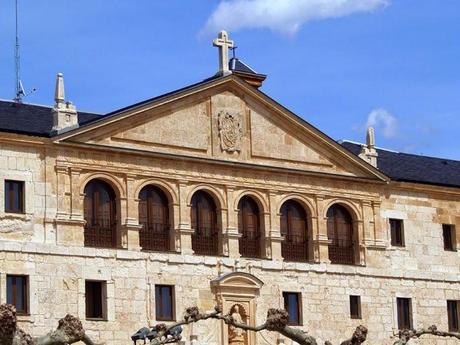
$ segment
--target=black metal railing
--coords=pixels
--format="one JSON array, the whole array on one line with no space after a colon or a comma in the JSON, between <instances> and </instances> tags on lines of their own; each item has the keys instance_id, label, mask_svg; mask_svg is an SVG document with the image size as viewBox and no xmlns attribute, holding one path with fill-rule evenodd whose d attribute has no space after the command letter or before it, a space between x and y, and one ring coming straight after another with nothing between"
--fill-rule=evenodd
<instances>
[{"instance_id":1,"label":"black metal railing","mask_svg":"<svg viewBox=\"0 0 460 345\"><path fill-rule=\"evenodd\" d=\"M99 219L89 219L84 227L84 245L88 247L109 248L115 248L117 244L116 238L117 226L117 222L106 218Z\"/></svg>"},{"instance_id":2,"label":"black metal railing","mask_svg":"<svg viewBox=\"0 0 460 345\"><path fill-rule=\"evenodd\" d=\"M139 233L140 247L141 245L142 250L151 251L161 251L165 252L170 251L170 243L169 226L165 224L159 223L143 223Z\"/></svg>"},{"instance_id":3,"label":"black metal railing","mask_svg":"<svg viewBox=\"0 0 460 345\"><path fill-rule=\"evenodd\" d=\"M285 238L281 245L282 253L283 258L287 261L302 262L308 262L308 242L305 236L285 234L284 236Z\"/></svg>"}]
</instances>

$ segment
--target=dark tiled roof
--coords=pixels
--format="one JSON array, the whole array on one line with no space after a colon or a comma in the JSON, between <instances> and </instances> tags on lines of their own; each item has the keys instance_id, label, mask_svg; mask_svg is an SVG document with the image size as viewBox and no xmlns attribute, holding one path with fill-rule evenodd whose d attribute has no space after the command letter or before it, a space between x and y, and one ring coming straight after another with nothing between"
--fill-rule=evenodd
<instances>
[{"instance_id":1,"label":"dark tiled roof","mask_svg":"<svg viewBox=\"0 0 460 345\"><path fill-rule=\"evenodd\" d=\"M229 62L229 69L232 71L236 71L246 73L254 74L258 74L257 72L253 70L253 69L237 58L231 58Z\"/></svg>"},{"instance_id":2,"label":"dark tiled roof","mask_svg":"<svg viewBox=\"0 0 460 345\"><path fill-rule=\"evenodd\" d=\"M381 149L377 149L378 155L377 164L379 170L388 176L393 180L400 181L421 183L446 186L460 187L460 161L402 153ZM340 144L355 155L359 155L361 148L360 144L344 141Z\"/></svg>"},{"instance_id":3,"label":"dark tiled roof","mask_svg":"<svg viewBox=\"0 0 460 345\"><path fill-rule=\"evenodd\" d=\"M36 136L43 136L47 137L51 136L51 131L53 124L53 116L51 107L22 103L16 103L12 101L6 101L0 100L0 131L31 135ZM101 118L101 114L97 114L78 111L78 117L80 126L91 122Z\"/></svg>"}]
</instances>

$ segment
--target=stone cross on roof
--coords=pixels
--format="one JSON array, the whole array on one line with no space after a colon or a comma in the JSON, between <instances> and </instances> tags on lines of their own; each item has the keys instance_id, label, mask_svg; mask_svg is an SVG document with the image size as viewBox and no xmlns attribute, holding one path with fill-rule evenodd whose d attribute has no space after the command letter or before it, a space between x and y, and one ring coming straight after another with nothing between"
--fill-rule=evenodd
<instances>
[{"instance_id":1,"label":"stone cross on roof","mask_svg":"<svg viewBox=\"0 0 460 345\"><path fill-rule=\"evenodd\" d=\"M219 72L224 75L230 73L229 68L229 61L228 52L229 48L234 48L234 42L228 38L228 35L226 31L220 31L217 38L213 40L213 46L218 47L219 49Z\"/></svg>"}]
</instances>

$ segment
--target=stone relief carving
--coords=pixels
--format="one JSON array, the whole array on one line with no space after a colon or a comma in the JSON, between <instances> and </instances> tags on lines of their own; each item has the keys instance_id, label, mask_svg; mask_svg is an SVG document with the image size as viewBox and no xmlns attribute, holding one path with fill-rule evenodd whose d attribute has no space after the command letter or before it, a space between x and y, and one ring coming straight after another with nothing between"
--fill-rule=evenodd
<instances>
[{"instance_id":1,"label":"stone relief carving","mask_svg":"<svg viewBox=\"0 0 460 345\"><path fill-rule=\"evenodd\" d=\"M242 129L241 116L238 114L234 114L227 111L220 111L218 114L218 125L220 141L222 151L233 152L237 152L241 151L241 141L243 133Z\"/></svg>"}]
</instances>

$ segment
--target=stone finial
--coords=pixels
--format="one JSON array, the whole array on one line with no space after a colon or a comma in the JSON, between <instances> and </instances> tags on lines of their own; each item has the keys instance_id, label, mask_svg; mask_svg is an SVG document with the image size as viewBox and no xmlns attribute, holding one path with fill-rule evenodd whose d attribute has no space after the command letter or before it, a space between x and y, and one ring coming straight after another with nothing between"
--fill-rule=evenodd
<instances>
[{"instance_id":1,"label":"stone finial","mask_svg":"<svg viewBox=\"0 0 460 345\"><path fill-rule=\"evenodd\" d=\"M366 140L366 145L363 145L360 152L359 157L361 158L373 166L377 168L377 162L378 154L375 148L375 131L373 127L368 127L367 131Z\"/></svg>"},{"instance_id":2,"label":"stone finial","mask_svg":"<svg viewBox=\"0 0 460 345\"><path fill-rule=\"evenodd\" d=\"M63 104L65 100L64 80L62 73L58 73L56 77L55 94L55 101L56 105L61 104Z\"/></svg>"},{"instance_id":3,"label":"stone finial","mask_svg":"<svg viewBox=\"0 0 460 345\"><path fill-rule=\"evenodd\" d=\"M222 76L230 73L229 66L229 61L228 52L229 48L234 48L234 41L230 40L226 31L222 30L219 33L217 38L213 40L213 46L218 47L219 49L219 72Z\"/></svg>"},{"instance_id":4,"label":"stone finial","mask_svg":"<svg viewBox=\"0 0 460 345\"><path fill-rule=\"evenodd\" d=\"M78 114L75 106L69 101L66 102L65 100L64 77L62 73L58 73L56 77L55 94L55 104L52 110L53 114L53 124L52 131L55 135L78 127Z\"/></svg>"}]
</instances>

